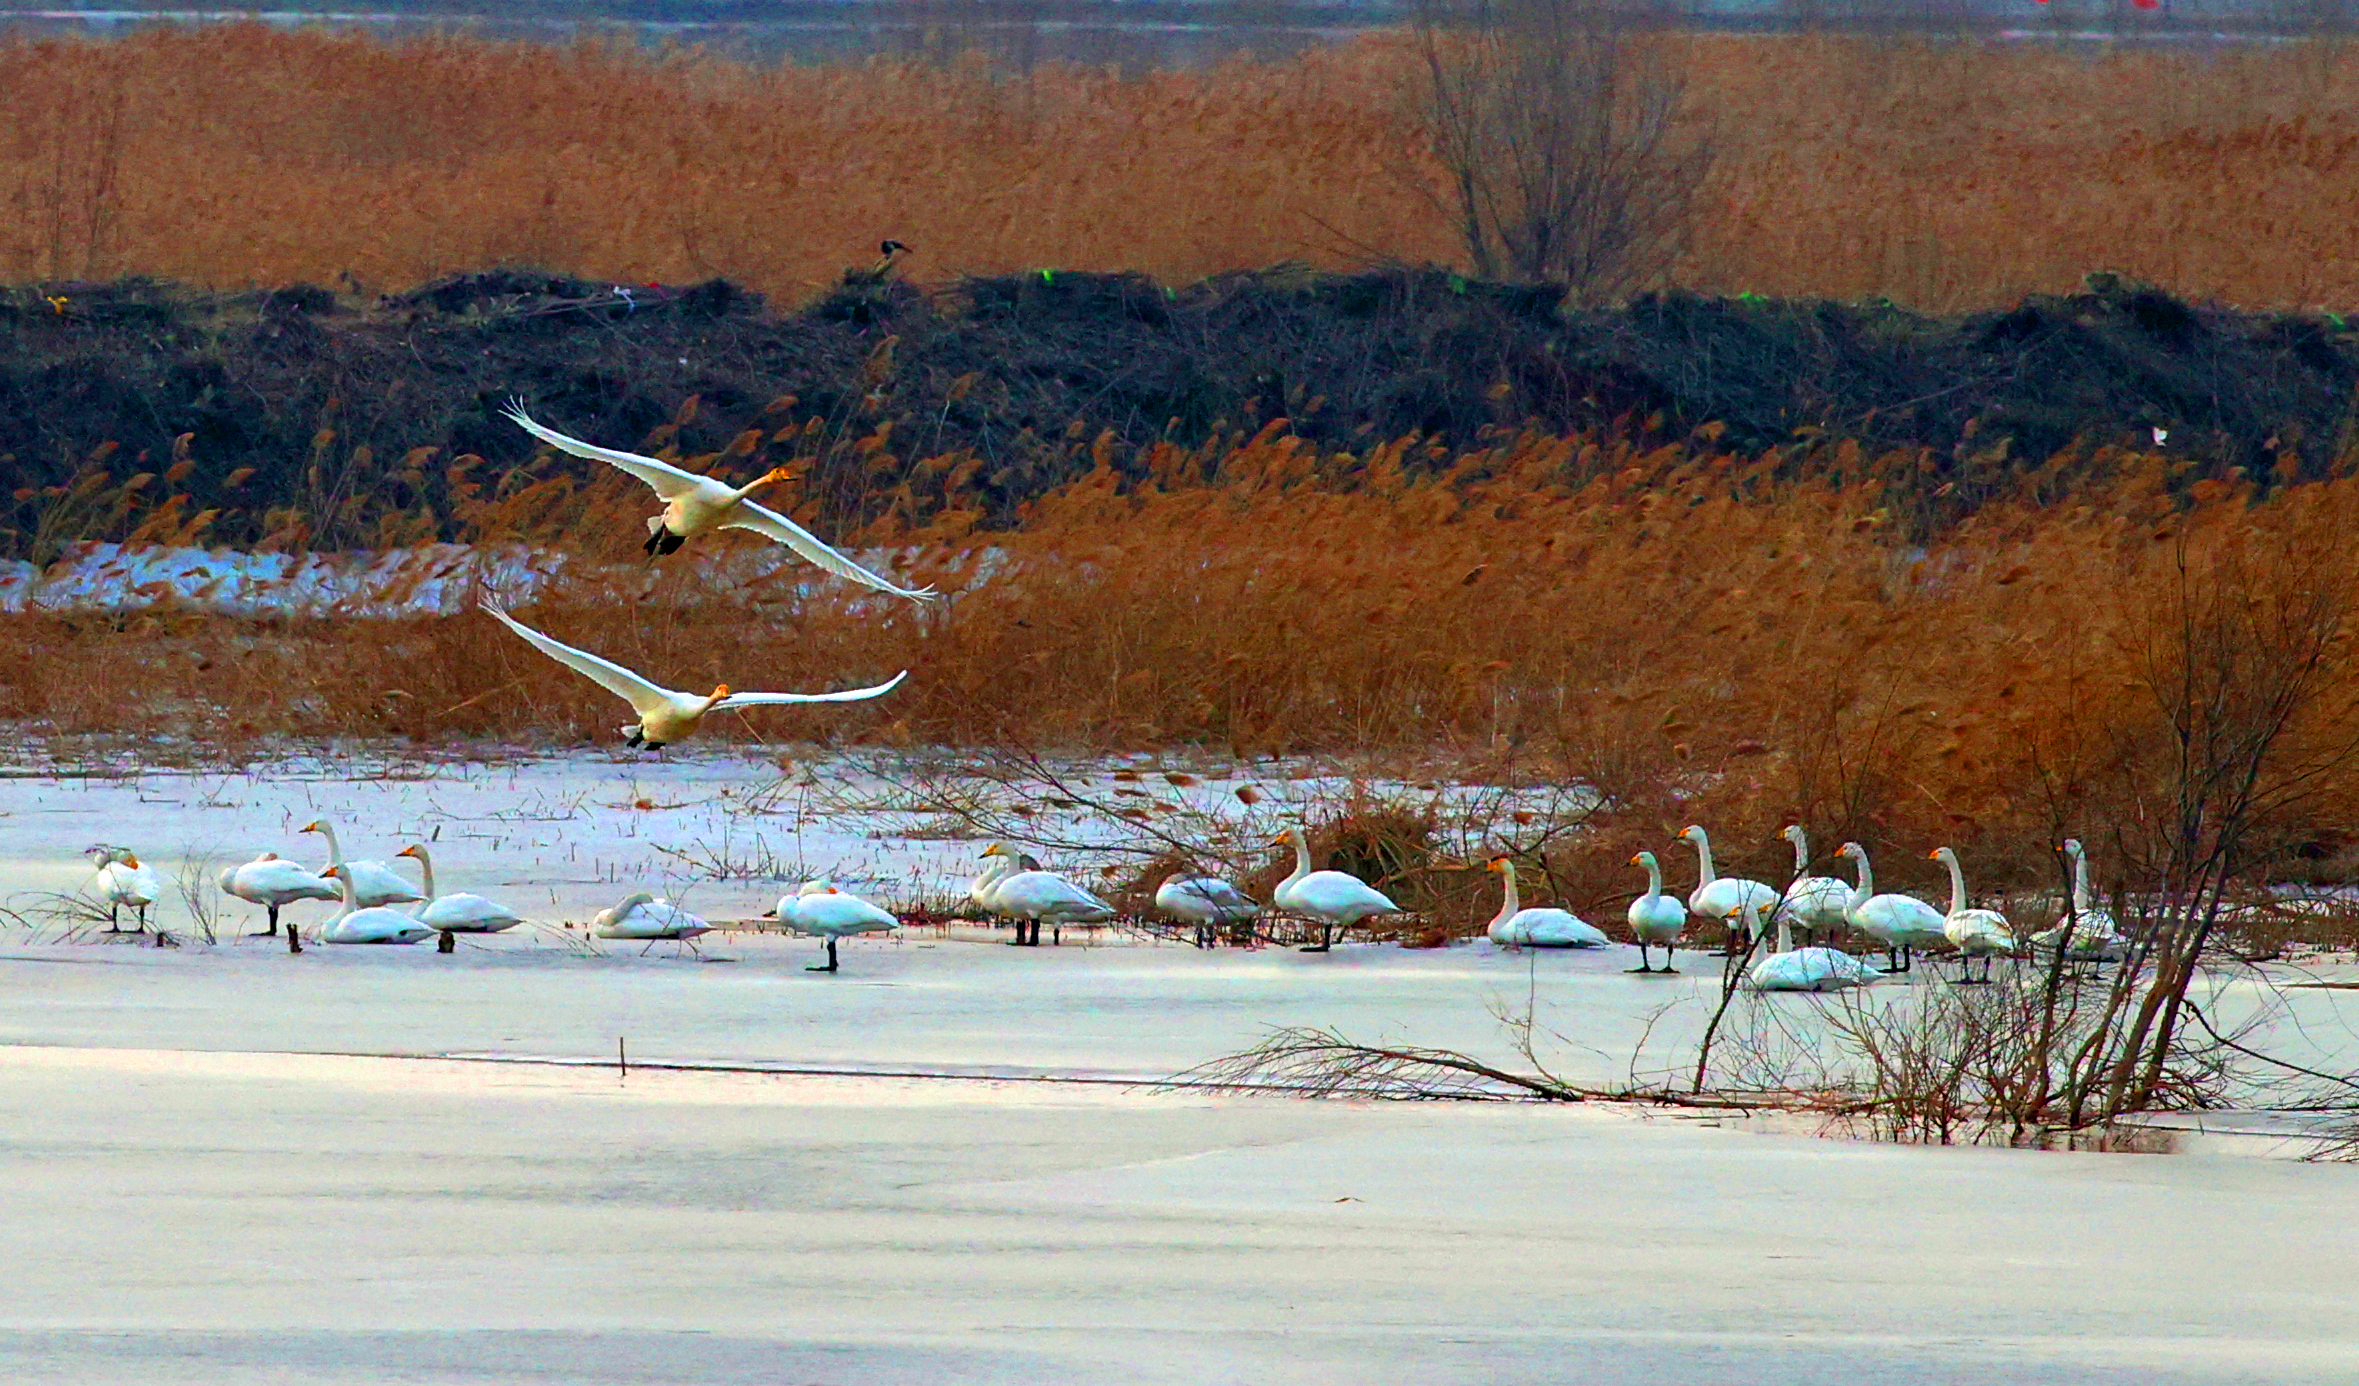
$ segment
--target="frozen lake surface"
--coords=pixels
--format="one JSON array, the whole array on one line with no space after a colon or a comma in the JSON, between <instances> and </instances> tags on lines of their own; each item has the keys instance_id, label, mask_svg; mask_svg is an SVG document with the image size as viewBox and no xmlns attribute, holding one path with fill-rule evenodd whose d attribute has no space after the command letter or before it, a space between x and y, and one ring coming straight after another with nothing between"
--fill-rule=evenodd
<instances>
[{"instance_id":1,"label":"frozen lake surface","mask_svg":"<svg viewBox=\"0 0 2359 1386\"><path fill-rule=\"evenodd\" d=\"M697 956L568 942L563 928L642 883L718 921L753 916L778 893L770 880L700 878L697 861L772 861L783 875L828 873L896 905L955 894L980 848L906 807L812 809L766 760L720 751L659 766L582 756L470 765L292 762L265 773L0 780L0 852L18 908L88 880L81 846L127 841L171 876L181 858L322 857L300 825L329 816L351 856L390 859L403 842L431 836L442 888L480 890L548 923L458 951L311 947L299 958L262 939L169 949L54 942L55 926L0 932L0 1179L14 1292L0 1311L0 1379L93 1382L2131 1382L2359 1381L2346 1293L2359 1279L2359 1168L2207 1155L2157 1157L1877 1146L1620 1109L1334 1103L1022 1080L1039 1077L1156 1078L1240 1046L1279 1023L1514 1056L1496 1013L1537 1004L1552 1065L1598 1083L1679 1061L1717 981L1706 959L1676 980L1627 976L1628 954L1348 948L1328 957L1123 942L1016 951L969 930L847 942L841 976L808 974L809 940L720 933ZM2215 1011L2273 1007L2270 1040L2306 1061L2351 1070L2353 990L2278 988L2292 969L2218 982ZM622 1037L633 1059L840 1072L716 1073L467 1062L433 1056L609 1061Z\"/></svg>"}]
</instances>

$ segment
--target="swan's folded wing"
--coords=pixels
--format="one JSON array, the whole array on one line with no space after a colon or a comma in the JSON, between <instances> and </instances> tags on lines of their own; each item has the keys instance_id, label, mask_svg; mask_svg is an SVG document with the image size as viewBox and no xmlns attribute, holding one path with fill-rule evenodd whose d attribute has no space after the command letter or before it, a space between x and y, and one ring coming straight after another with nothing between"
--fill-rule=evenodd
<instances>
[{"instance_id":1,"label":"swan's folded wing","mask_svg":"<svg viewBox=\"0 0 2359 1386\"><path fill-rule=\"evenodd\" d=\"M695 489L706 479L655 458L601 447L560 433L533 420L523 409L520 402L512 402L506 411L507 417L545 443L571 455L607 463L627 472L652 488L660 498L668 501Z\"/></svg>"},{"instance_id":2,"label":"swan's folded wing","mask_svg":"<svg viewBox=\"0 0 2359 1386\"><path fill-rule=\"evenodd\" d=\"M886 683L870 687L817 694L769 693L734 693L714 705L713 711L760 705L850 702L871 699L892 691L909 675L903 671Z\"/></svg>"},{"instance_id":3,"label":"swan's folded wing","mask_svg":"<svg viewBox=\"0 0 2359 1386\"><path fill-rule=\"evenodd\" d=\"M631 704L635 710L645 715L669 704L673 694L639 675L611 661L564 644L514 620L503 611L485 604L481 609L498 620L546 655L584 675Z\"/></svg>"},{"instance_id":4,"label":"swan's folded wing","mask_svg":"<svg viewBox=\"0 0 2359 1386\"><path fill-rule=\"evenodd\" d=\"M1196 877L1182 882L1179 888L1221 909L1259 909L1258 903L1229 881L1211 877Z\"/></svg>"},{"instance_id":5,"label":"swan's folded wing","mask_svg":"<svg viewBox=\"0 0 2359 1386\"><path fill-rule=\"evenodd\" d=\"M810 562L835 575L893 595L920 601L937 598L933 589L908 589L868 570L784 516L749 501L740 501L720 527L742 529L757 533L786 546Z\"/></svg>"}]
</instances>

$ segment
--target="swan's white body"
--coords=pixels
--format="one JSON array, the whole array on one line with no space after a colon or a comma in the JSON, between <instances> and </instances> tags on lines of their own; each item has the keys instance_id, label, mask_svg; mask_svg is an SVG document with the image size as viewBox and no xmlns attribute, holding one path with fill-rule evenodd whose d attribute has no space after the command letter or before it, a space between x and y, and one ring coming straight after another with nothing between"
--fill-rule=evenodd
<instances>
[{"instance_id":1,"label":"swan's white body","mask_svg":"<svg viewBox=\"0 0 2359 1386\"><path fill-rule=\"evenodd\" d=\"M1882 975L1877 969L1847 953L1827 947L1794 948L1790 923L1781 910L1775 930L1774 951L1754 962L1747 976L1747 985L1758 991L1826 991L1865 985Z\"/></svg>"},{"instance_id":2,"label":"swan's white body","mask_svg":"<svg viewBox=\"0 0 2359 1386\"><path fill-rule=\"evenodd\" d=\"M1494 858L1489 866L1503 877L1503 900L1501 909L1487 927L1487 936L1494 945L1510 948L1581 948L1607 946L1611 940L1596 928L1567 910L1541 907L1521 908L1514 862L1510 858Z\"/></svg>"},{"instance_id":3,"label":"swan's white body","mask_svg":"<svg viewBox=\"0 0 2359 1386\"><path fill-rule=\"evenodd\" d=\"M1823 937L1847 926L1851 886L1837 877L1809 875L1809 851L1806 831L1799 823L1784 828L1781 836L1795 847L1794 877L1783 891L1785 911L1795 923L1808 930L1816 937Z\"/></svg>"},{"instance_id":4,"label":"swan's white body","mask_svg":"<svg viewBox=\"0 0 2359 1386\"><path fill-rule=\"evenodd\" d=\"M710 696L697 696L666 689L611 661L567 645L518 622L499 609L486 604L481 608L549 657L585 676L629 703L642 720L621 730L630 746L657 749L692 736L704 717L711 712L763 705L853 702L875 698L891 691L908 676L905 670L883 685L822 694L732 693L727 685L718 686Z\"/></svg>"},{"instance_id":5,"label":"swan's white body","mask_svg":"<svg viewBox=\"0 0 2359 1386\"><path fill-rule=\"evenodd\" d=\"M1330 931L1379 914L1402 912L1388 897L1349 873L1332 870L1313 870L1307 840L1300 827L1289 826L1274 845L1292 845L1296 858L1295 870L1273 891L1272 900L1279 908L1320 922L1322 933L1320 944L1306 946L1305 951L1327 951L1331 946Z\"/></svg>"},{"instance_id":6,"label":"swan's white body","mask_svg":"<svg viewBox=\"0 0 2359 1386\"><path fill-rule=\"evenodd\" d=\"M525 921L507 907L479 895L468 893L436 894L433 866L425 844L414 844L396 855L414 858L420 863L428 902L415 916L420 922L439 932L487 933L504 931Z\"/></svg>"},{"instance_id":7,"label":"swan's white body","mask_svg":"<svg viewBox=\"0 0 2359 1386\"><path fill-rule=\"evenodd\" d=\"M2066 839L2062 849L2072 862L2072 907L2067 916L2052 927L2034 934L2030 941L2036 950L2053 951L2061 947L2068 962L2118 962L2128 958L2131 948L2130 940L2120 933L2111 913L2096 905L2090 886L2085 850L2078 839Z\"/></svg>"},{"instance_id":8,"label":"swan's white body","mask_svg":"<svg viewBox=\"0 0 2359 1386\"><path fill-rule=\"evenodd\" d=\"M1658 945L1666 949L1666 963L1662 971L1671 973L1671 956L1687 924L1688 912L1685 904L1663 893L1661 867L1653 852L1643 851L1630 858L1630 864L1644 867L1648 874L1648 889L1628 906L1627 919L1641 952L1641 972L1653 972L1647 953L1648 947Z\"/></svg>"},{"instance_id":9,"label":"swan's white body","mask_svg":"<svg viewBox=\"0 0 2359 1386\"><path fill-rule=\"evenodd\" d=\"M126 906L135 910L138 930L147 928L147 910L161 897L162 887L153 869L140 862L135 853L120 847L95 846L84 851L97 864L97 875L94 883L98 898L107 904L111 930L119 930L119 910Z\"/></svg>"},{"instance_id":10,"label":"swan's white body","mask_svg":"<svg viewBox=\"0 0 2359 1386\"><path fill-rule=\"evenodd\" d=\"M1970 907L1960 861L1953 848L1942 846L1929 854L1929 859L1941 861L1947 866L1952 882L1951 905L1942 925L1945 938L1962 955L1965 980L1971 981L1970 964L1974 957L1986 959L1984 982L1989 980L1989 958L2014 954L2016 943L2007 919L1999 911Z\"/></svg>"},{"instance_id":11,"label":"swan's white body","mask_svg":"<svg viewBox=\"0 0 2359 1386\"><path fill-rule=\"evenodd\" d=\"M1197 946L1210 947L1218 927L1247 923L1258 917L1261 906L1232 883L1217 877L1174 875L1161 882L1153 899L1156 910L1195 927Z\"/></svg>"},{"instance_id":12,"label":"swan's white body","mask_svg":"<svg viewBox=\"0 0 2359 1386\"><path fill-rule=\"evenodd\" d=\"M518 400L508 407L507 417L542 441L573 456L608 463L647 484L666 503L661 515L649 518L649 553L670 553L687 539L717 529L742 529L780 543L829 573L889 594L924 601L936 595L930 590L906 589L863 567L784 516L752 502L748 497L761 487L788 479L784 469L774 469L744 487L731 488L712 478L694 474L656 458L600 447L552 430L529 417Z\"/></svg>"},{"instance_id":13,"label":"swan's white body","mask_svg":"<svg viewBox=\"0 0 2359 1386\"><path fill-rule=\"evenodd\" d=\"M1703 826L1689 825L1676 836L1679 841L1693 843L1698 853L1699 883L1688 899L1689 910L1695 917L1724 923L1733 928L1740 916L1757 930L1766 915L1774 911L1781 897L1777 890L1759 881L1718 876L1708 835Z\"/></svg>"},{"instance_id":14,"label":"swan's white body","mask_svg":"<svg viewBox=\"0 0 2359 1386\"><path fill-rule=\"evenodd\" d=\"M767 915L798 931L825 939L827 962L805 970L832 972L838 970L837 943L843 937L898 928L901 920L885 910L822 881L806 882L795 895L782 896Z\"/></svg>"},{"instance_id":15,"label":"swan's white body","mask_svg":"<svg viewBox=\"0 0 2359 1386\"><path fill-rule=\"evenodd\" d=\"M265 907L267 919L265 936L277 935L279 910L288 904L303 900L340 900L343 894L339 883L316 874L271 852L266 852L253 861L225 869L216 877L219 888L227 895Z\"/></svg>"},{"instance_id":16,"label":"swan's white body","mask_svg":"<svg viewBox=\"0 0 2359 1386\"><path fill-rule=\"evenodd\" d=\"M307 833L319 833L327 839L331 859L318 873L323 879L331 876L335 867L341 864L349 869L345 879L350 887L349 893L361 908L422 901L424 897L386 863L373 861L348 861L343 857L334 830L323 820L316 820L301 830Z\"/></svg>"},{"instance_id":17,"label":"swan's white body","mask_svg":"<svg viewBox=\"0 0 2359 1386\"><path fill-rule=\"evenodd\" d=\"M593 931L597 937L638 940L689 939L710 931L712 926L705 920L646 892L637 892L593 917Z\"/></svg>"},{"instance_id":18,"label":"swan's white body","mask_svg":"<svg viewBox=\"0 0 2359 1386\"><path fill-rule=\"evenodd\" d=\"M1014 855L994 852L988 847L984 853L986 864L970 885L969 897L989 914L1000 915L995 899L997 885L1023 868Z\"/></svg>"},{"instance_id":19,"label":"swan's white body","mask_svg":"<svg viewBox=\"0 0 2359 1386\"><path fill-rule=\"evenodd\" d=\"M345 909L321 926L317 939L324 944L378 945L408 945L430 936L434 931L410 916L384 906L358 906L351 881L352 869L348 863L330 866L327 874L341 882Z\"/></svg>"},{"instance_id":20,"label":"swan's white body","mask_svg":"<svg viewBox=\"0 0 2359 1386\"><path fill-rule=\"evenodd\" d=\"M1117 917L1116 908L1087 889L1053 872L1023 868L1004 844L995 843L986 848L985 856L1000 856L1019 868L1000 875L989 887L987 908L1018 921L1018 943L1027 943L1025 924L1030 924L1028 944L1037 945L1040 925L1099 924Z\"/></svg>"},{"instance_id":21,"label":"swan's white body","mask_svg":"<svg viewBox=\"0 0 2359 1386\"><path fill-rule=\"evenodd\" d=\"M1911 950L1947 943L1944 915L1923 901L1905 894L1875 894L1871 864L1864 848L1856 842L1846 842L1836 855L1854 860L1860 876L1847 912L1852 927L1884 947L1896 971L1909 971Z\"/></svg>"}]
</instances>

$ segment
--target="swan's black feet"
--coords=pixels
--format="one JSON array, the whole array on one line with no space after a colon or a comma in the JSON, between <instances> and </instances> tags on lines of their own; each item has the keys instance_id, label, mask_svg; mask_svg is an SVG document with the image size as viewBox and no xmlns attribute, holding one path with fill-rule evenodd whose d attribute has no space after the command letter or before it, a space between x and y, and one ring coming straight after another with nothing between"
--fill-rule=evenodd
<instances>
[{"instance_id":1,"label":"swan's black feet","mask_svg":"<svg viewBox=\"0 0 2359 1386\"><path fill-rule=\"evenodd\" d=\"M835 972L839 969L835 963L810 965L805 968L806 972L831 973Z\"/></svg>"},{"instance_id":2,"label":"swan's black feet","mask_svg":"<svg viewBox=\"0 0 2359 1386\"><path fill-rule=\"evenodd\" d=\"M1677 969L1667 965L1657 970L1660 975L1678 975Z\"/></svg>"},{"instance_id":3,"label":"swan's black feet","mask_svg":"<svg viewBox=\"0 0 2359 1386\"><path fill-rule=\"evenodd\" d=\"M1302 945L1299 950L1308 953L1322 953L1331 951L1331 943L1323 943L1314 945Z\"/></svg>"},{"instance_id":4,"label":"swan's black feet","mask_svg":"<svg viewBox=\"0 0 2359 1386\"><path fill-rule=\"evenodd\" d=\"M1630 974L1653 974L1658 970L1650 966L1642 966L1638 968L1624 970Z\"/></svg>"}]
</instances>

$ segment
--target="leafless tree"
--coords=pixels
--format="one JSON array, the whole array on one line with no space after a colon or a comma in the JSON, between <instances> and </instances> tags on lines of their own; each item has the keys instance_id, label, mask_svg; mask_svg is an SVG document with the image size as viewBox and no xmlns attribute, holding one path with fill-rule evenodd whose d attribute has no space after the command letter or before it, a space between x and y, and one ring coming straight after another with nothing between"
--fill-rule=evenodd
<instances>
[{"instance_id":1,"label":"leafless tree","mask_svg":"<svg viewBox=\"0 0 2359 1386\"><path fill-rule=\"evenodd\" d=\"M1682 247L1693 196L1709 165L1710 142L1684 114L1683 76L1665 50L1623 16L1587 0L1420 0L1414 28L1421 61L1410 105L1448 186L1434 194L1454 218L1477 276L1563 283L1582 301L1610 300L1662 275Z\"/></svg>"}]
</instances>

